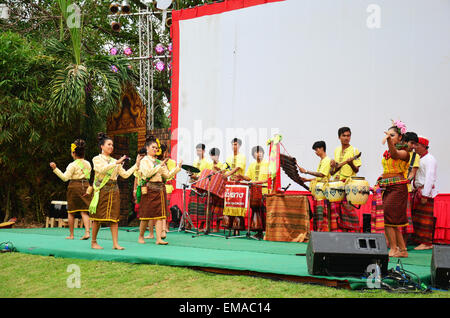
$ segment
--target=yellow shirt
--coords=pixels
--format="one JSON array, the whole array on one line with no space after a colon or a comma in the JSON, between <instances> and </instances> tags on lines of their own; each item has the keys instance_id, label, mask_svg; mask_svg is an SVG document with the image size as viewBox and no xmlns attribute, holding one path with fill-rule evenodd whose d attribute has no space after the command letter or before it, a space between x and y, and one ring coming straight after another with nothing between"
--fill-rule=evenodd
<instances>
[{"instance_id":1,"label":"yellow shirt","mask_svg":"<svg viewBox=\"0 0 450 318\"><path fill-rule=\"evenodd\" d=\"M211 169L211 162L205 158L201 159L202 160L197 159L194 161L193 166L199 169L201 173L204 169Z\"/></svg>"},{"instance_id":2,"label":"yellow shirt","mask_svg":"<svg viewBox=\"0 0 450 318\"><path fill-rule=\"evenodd\" d=\"M359 154L359 150L357 148L350 145L350 146L343 151L342 150L342 146L340 146L335 149L334 156L336 164L340 164L346 160L351 158L358 154ZM344 180L348 178L348 177L355 176L356 174L353 170L349 164L346 164L334 175L339 177L340 180ZM359 158L355 160L354 159L353 163L355 167L360 167L362 163L360 158Z\"/></svg>"},{"instance_id":3,"label":"yellow shirt","mask_svg":"<svg viewBox=\"0 0 450 318\"><path fill-rule=\"evenodd\" d=\"M167 167L170 172L176 168L176 163L174 160L170 159L169 159L166 164ZM168 181L173 180L174 176L174 174L172 177L167 180L166 181L166 190L167 194L171 194L172 193L174 189L172 184L167 184Z\"/></svg>"},{"instance_id":4,"label":"yellow shirt","mask_svg":"<svg viewBox=\"0 0 450 318\"><path fill-rule=\"evenodd\" d=\"M232 169L239 167L238 171L236 173L243 175L245 174L246 168L246 158L244 154L239 153L235 156L233 155L231 155L226 159L226 161Z\"/></svg>"},{"instance_id":5,"label":"yellow shirt","mask_svg":"<svg viewBox=\"0 0 450 318\"><path fill-rule=\"evenodd\" d=\"M403 174L407 173L408 168L409 164L408 162L400 159L393 159L391 158L387 159L383 157L382 159L383 173L386 174Z\"/></svg>"},{"instance_id":6,"label":"yellow shirt","mask_svg":"<svg viewBox=\"0 0 450 318\"><path fill-rule=\"evenodd\" d=\"M128 178L137 168L136 164L126 171L121 164L116 164L116 160L114 158L106 156L101 153L92 159L96 179L101 182L106 175L108 171L114 168L109 180L116 181L119 175L123 178Z\"/></svg>"},{"instance_id":7,"label":"yellow shirt","mask_svg":"<svg viewBox=\"0 0 450 318\"><path fill-rule=\"evenodd\" d=\"M321 178L319 177L315 178L318 180L325 180L330 178L331 163L331 159L327 156L324 158L320 160L318 167L317 172L321 173L325 176Z\"/></svg>"},{"instance_id":8,"label":"yellow shirt","mask_svg":"<svg viewBox=\"0 0 450 318\"><path fill-rule=\"evenodd\" d=\"M209 166L208 169L214 170L215 167L221 170L227 169L225 168L227 167L225 163L217 162L219 163L215 164L213 163L215 162L211 161Z\"/></svg>"},{"instance_id":9,"label":"yellow shirt","mask_svg":"<svg viewBox=\"0 0 450 318\"><path fill-rule=\"evenodd\" d=\"M412 165L412 168L419 168L420 164L420 158L419 154L416 153L415 157L414 162ZM408 165L408 169L406 170L404 175L405 179L408 178L408 171L409 167L411 164L412 157L414 153L415 152L410 152L410 157ZM408 192L412 192L412 185L408 183Z\"/></svg>"},{"instance_id":10,"label":"yellow shirt","mask_svg":"<svg viewBox=\"0 0 450 318\"><path fill-rule=\"evenodd\" d=\"M247 178L248 177L253 181L267 181L268 179L268 174L269 176L268 169L269 163L267 160L263 159L260 163L254 162L250 164L246 174ZM266 182L261 185L265 186L267 186L262 188L262 192L263 194L267 194L268 193L267 182Z\"/></svg>"},{"instance_id":11,"label":"yellow shirt","mask_svg":"<svg viewBox=\"0 0 450 318\"><path fill-rule=\"evenodd\" d=\"M163 179L168 180L174 176L182 169L178 167L176 167L169 171L166 165L157 164L156 159L151 157L147 155L141 161L139 171L140 177L144 179L150 178L149 182L163 182Z\"/></svg>"},{"instance_id":12,"label":"yellow shirt","mask_svg":"<svg viewBox=\"0 0 450 318\"><path fill-rule=\"evenodd\" d=\"M69 180L77 180L88 179L76 160L75 160L68 165L64 173L58 168L56 168L52 171L63 181L66 182ZM79 159L77 160L81 160L81 161L85 168L89 173L90 174L92 169L90 163L85 160Z\"/></svg>"}]
</instances>

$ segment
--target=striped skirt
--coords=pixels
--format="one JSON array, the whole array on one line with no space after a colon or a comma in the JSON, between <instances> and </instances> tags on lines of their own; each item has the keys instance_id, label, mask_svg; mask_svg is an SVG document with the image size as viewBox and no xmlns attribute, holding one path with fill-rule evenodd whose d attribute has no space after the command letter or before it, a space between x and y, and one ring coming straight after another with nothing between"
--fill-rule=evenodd
<instances>
[{"instance_id":1,"label":"striped skirt","mask_svg":"<svg viewBox=\"0 0 450 318\"><path fill-rule=\"evenodd\" d=\"M408 192L407 185L403 183L391 185L386 187L383 193L383 200L384 222L386 227L404 227L408 225L407 212Z\"/></svg>"},{"instance_id":2,"label":"striped skirt","mask_svg":"<svg viewBox=\"0 0 450 318\"><path fill-rule=\"evenodd\" d=\"M82 212L88 212L90 203L92 198L92 194L86 195L86 191L89 186L88 180L83 179L79 180L70 180L67 190L67 207L68 213Z\"/></svg>"},{"instance_id":3,"label":"striped skirt","mask_svg":"<svg viewBox=\"0 0 450 318\"><path fill-rule=\"evenodd\" d=\"M338 221L339 215L336 209L336 204L332 210L331 203L326 200L317 200L313 199L313 208L312 206L313 214L313 230L321 232L329 232L327 231L336 232L338 229Z\"/></svg>"},{"instance_id":4,"label":"striped skirt","mask_svg":"<svg viewBox=\"0 0 450 318\"><path fill-rule=\"evenodd\" d=\"M120 196L117 181L113 181L109 180L101 190L100 188L98 205L94 214L90 214L90 219L94 221L101 222L111 222L115 223L119 222L120 214Z\"/></svg>"},{"instance_id":5,"label":"striped skirt","mask_svg":"<svg viewBox=\"0 0 450 318\"><path fill-rule=\"evenodd\" d=\"M413 240L418 243L432 244L433 239L434 227L434 215L433 211L434 205L434 199L427 198L427 202L423 205L420 201L415 203L412 212L412 216L414 231Z\"/></svg>"},{"instance_id":6,"label":"striped skirt","mask_svg":"<svg viewBox=\"0 0 450 318\"><path fill-rule=\"evenodd\" d=\"M166 190L165 184L161 182L147 182L147 194L142 194L139 209L139 219L142 221L155 220L166 219L168 212L168 206Z\"/></svg>"},{"instance_id":7,"label":"striped skirt","mask_svg":"<svg viewBox=\"0 0 450 318\"><path fill-rule=\"evenodd\" d=\"M360 224L358 214L356 208L349 204L345 198L342 202L331 202L330 205L331 214L332 218L338 216L337 227L342 230L349 231L355 231L359 232L360 228Z\"/></svg>"}]
</instances>

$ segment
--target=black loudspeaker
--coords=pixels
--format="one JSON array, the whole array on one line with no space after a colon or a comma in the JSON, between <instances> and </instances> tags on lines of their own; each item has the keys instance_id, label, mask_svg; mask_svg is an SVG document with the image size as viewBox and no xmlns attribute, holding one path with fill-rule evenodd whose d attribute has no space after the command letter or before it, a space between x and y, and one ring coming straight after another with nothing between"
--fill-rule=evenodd
<instances>
[{"instance_id":1,"label":"black loudspeaker","mask_svg":"<svg viewBox=\"0 0 450 318\"><path fill-rule=\"evenodd\" d=\"M431 280L432 286L437 288L444 289L449 289L450 285L450 246L446 245L433 245L432 253L431 266Z\"/></svg>"},{"instance_id":2,"label":"black loudspeaker","mask_svg":"<svg viewBox=\"0 0 450 318\"><path fill-rule=\"evenodd\" d=\"M182 212L178 206L176 205L175 205L170 208L170 209L172 217L172 221L170 222L170 226L173 227L179 227L181 219Z\"/></svg>"},{"instance_id":3,"label":"black loudspeaker","mask_svg":"<svg viewBox=\"0 0 450 318\"><path fill-rule=\"evenodd\" d=\"M311 275L334 276L360 276L364 275L369 271L368 266L372 264L377 264L380 269L380 275L387 274L388 258L388 251L385 236L381 234L357 233L319 232L312 232L306 252L308 271Z\"/></svg>"}]
</instances>

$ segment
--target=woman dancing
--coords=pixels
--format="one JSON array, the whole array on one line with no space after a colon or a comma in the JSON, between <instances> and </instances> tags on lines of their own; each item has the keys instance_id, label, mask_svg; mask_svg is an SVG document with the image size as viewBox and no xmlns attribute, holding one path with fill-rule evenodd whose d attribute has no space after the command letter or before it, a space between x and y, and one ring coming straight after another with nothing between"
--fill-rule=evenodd
<instances>
[{"instance_id":1,"label":"woman dancing","mask_svg":"<svg viewBox=\"0 0 450 318\"><path fill-rule=\"evenodd\" d=\"M113 243L113 249L124 250L118 243L118 224L120 213L120 198L119 189L117 183L117 179L119 175L123 178L127 178L132 175L135 170L139 168L140 163L142 156L138 155L136 160L136 164L126 171L122 165L127 158L125 155L118 160L111 157L114 148L112 139L103 133L99 133L98 138L101 154L93 158L95 177L93 186L94 190L94 194L89 209L90 214L93 221L91 248L96 249L103 249L97 242L97 235L102 223L109 223L111 231Z\"/></svg>"},{"instance_id":2,"label":"woman dancing","mask_svg":"<svg viewBox=\"0 0 450 318\"><path fill-rule=\"evenodd\" d=\"M92 168L88 161L84 160L86 142L81 139L76 139L71 145L71 154L74 161L68 165L64 173L63 174L53 161L49 164L55 174L63 181L65 182L69 181L67 192L67 202L68 222L70 234L66 239L74 239L74 214L80 211L85 229L85 233L81 240L86 240L90 238L90 222L88 213L92 195L86 194L86 191L89 186L89 181Z\"/></svg>"},{"instance_id":3,"label":"woman dancing","mask_svg":"<svg viewBox=\"0 0 450 318\"><path fill-rule=\"evenodd\" d=\"M145 232L150 221L155 221L156 235L156 245L166 245L169 243L163 240L165 236L164 229L164 222L167 216L168 210L167 194L166 189L165 182L178 173L181 169L181 160L176 167L169 172L166 164L169 158L160 161L157 157L160 153L159 143L157 139L153 137L149 137L146 142L147 154L142 160L139 170L141 181L138 186L137 195L139 204L140 220L140 231L138 241L141 245L145 243L144 236Z\"/></svg>"}]
</instances>

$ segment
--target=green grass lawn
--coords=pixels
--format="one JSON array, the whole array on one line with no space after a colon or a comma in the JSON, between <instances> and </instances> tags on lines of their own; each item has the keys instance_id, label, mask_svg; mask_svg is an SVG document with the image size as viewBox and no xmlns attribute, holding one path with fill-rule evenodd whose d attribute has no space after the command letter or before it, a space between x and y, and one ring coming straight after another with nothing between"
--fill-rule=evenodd
<instances>
[{"instance_id":1,"label":"green grass lawn","mask_svg":"<svg viewBox=\"0 0 450 318\"><path fill-rule=\"evenodd\" d=\"M2 253L0 257L0 298L53 298L57 297L86 298L96 297L103 298L121 298L125 297L136 298L144 297L149 298L405 298L450 298L450 292L436 291L427 294L411 293L395 293L379 290L353 291L315 285L294 283L244 276L221 275L197 271L189 268L101 261L93 261L77 259L58 258L17 253ZM79 265L81 288L69 288L66 283L72 272L67 272L68 266L72 264Z\"/></svg>"}]
</instances>

